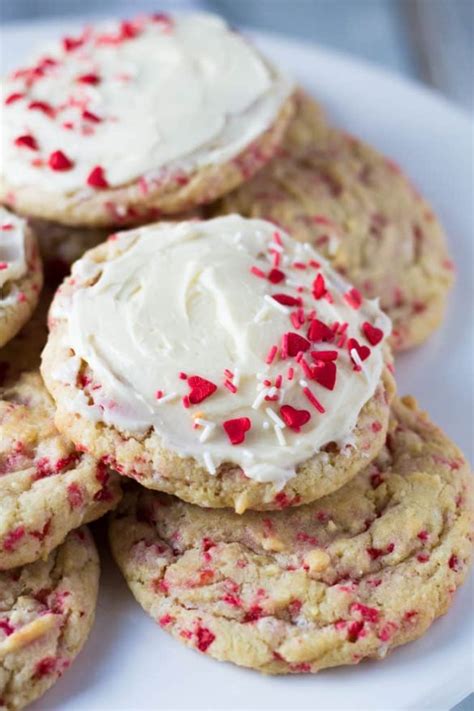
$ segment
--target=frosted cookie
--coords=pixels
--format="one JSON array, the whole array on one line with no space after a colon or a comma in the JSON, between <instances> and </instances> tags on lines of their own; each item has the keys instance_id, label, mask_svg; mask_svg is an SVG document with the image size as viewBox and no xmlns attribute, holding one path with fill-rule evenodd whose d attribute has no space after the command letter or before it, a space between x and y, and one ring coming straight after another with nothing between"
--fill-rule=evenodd
<instances>
[{"instance_id":1,"label":"frosted cookie","mask_svg":"<svg viewBox=\"0 0 474 711\"><path fill-rule=\"evenodd\" d=\"M269 160L279 145L294 109L291 82L218 17L202 14L183 14L173 17L161 14L87 28L78 37L66 37L46 49L33 63L12 73L4 84L1 96L3 107L1 114L3 166L0 176L0 198L21 213L72 225L107 225L156 219L161 213L174 214L221 196L251 176Z\"/></svg>"},{"instance_id":2,"label":"frosted cookie","mask_svg":"<svg viewBox=\"0 0 474 711\"><path fill-rule=\"evenodd\" d=\"M364 143L329 126L316 105L307 97L299 95L297 114L279 156L250 181L211 208L212 215L239 212L242 216L267 218L287 231L296 239L310 242L330 260L331 264L369 298L380 297L380 304L393 321L392 345L397 349L405 349L421 343L438 327L443 317L447 295L453 281L453 266L446 249L444 232L431 208L396 165Z\"/></svg>"},{"instance_id":3,"label":"frosted cookie","mask_svg":"<svg viewBox=\"0 0 474 711\"><path fill-rule=\"evenodd\" d=\"M85 644L94 620L99 578L99 560L93 540L85 527L69 534L65 542L45 559L20 568L0 573L0 711L18 711L45 693L67 669Z\"/></svg>"},{"instance_id":4,"label":"frosted cookie","mask_svg":"<svg viewBox=\"0 0 474 711\"><path fill-rule=\"evenodd\" d=\"M121 494L117 475L88 455L80 452L56 430L54 423L54 405L43 385L40 375L34 372L25 374L13 385L0 391L0 570L12 568L46 557L52 549L59 545L70 531L103 515L117 504Z\"/></svg>"},{"instance_id":5,"label":"frosted cookie","mask_svg":"<svg viewBox=\"0 0 474 711\"><path fill-rule=\"evenodd\" d=\"M372 458L383 444L394 386L386 367L384 346L391 324L375 303L363 300L309 245L299 244L267 222L232 216L204 222L162 223L122 233L87 254L73 266L72 275L58 290L50 312L51 332L43 354L42 373L57 405L56 423L78 446L145 486L162 490L204 506L234 506L236 510L276 508L310 501L341 486Z\"/></svg>"},{"instance_id":6,"label":"frosted cookie","mask_svg":"<svg viewBox=\"0 0 474 711\"><path fill-rule=\"evenodd\" d=\"M37 304L43 281L42 268L35 237L24 219L18 217L0 206L0 347L9 341L21 328L23 324L27 321Z\"/></svg>"},{"instance_id":7,"label":"frosted cookie","mask_svg":"<svg viewBox=\"0 0 474 711\"><path fill-rule=\"evenodd\" d=\"M158 623L180 641L212 657L271 673L316 672L326 667L357 663L366 658L382 659L389 651L424 634L435 619L447 611L455 593L466 577L472 553L472 473L458 448L419 410L411 397L395 402L386 446L366 470L336 492L308 506L263 514L248 511L240 517L230 511L205 510L137 487L126 497L110 524L110 538L113 554L138 602Z\"/></svg>"}]
</instances>

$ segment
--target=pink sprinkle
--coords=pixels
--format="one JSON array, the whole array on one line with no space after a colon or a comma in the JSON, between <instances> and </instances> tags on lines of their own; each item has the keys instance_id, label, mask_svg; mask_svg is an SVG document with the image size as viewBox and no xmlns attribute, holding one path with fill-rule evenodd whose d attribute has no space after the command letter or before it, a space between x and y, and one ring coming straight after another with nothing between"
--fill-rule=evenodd
<instances>
[{"instance_id":1,"label":"pink sprinkle","mask_svg":"<svg viewBox=\"0 0 474 711\"><path fill-rule=\"evenodd\" d=\"M265 279L266 277L265 273L257 267L253 266L252 266L250 270L251 273L260 278L261 278Z\"/></svg>"},{"instance_id":2,"label":"pink sprinkle","mask_svg":"<svg viewBox=\"0 0 474 711\"><path fill-rule=\"evenodd\" d=\"M183 406L187 409L190 407L190 403L189 396L188 397L187 395L182 398L182 402Z\"/></svg>"},{"instance_id":3,"label":"pink sprinkle","mask_svg":"<svg viewBox=\"0 0 474 711\"><path fill-rule=\"evenodd\" d=\"M312 392L307 386L304 386L302 390L306 397L309 401L315 408L318 411L322 414L326 412L323 406L318 400Z\"/></svg>"},{"instance_id":4,"label":"pink sprinkle","mask_svg":"<svg viewBox=\"0 0 474 711\"><path fill-rule=\"evenodd\" d=\"M224 383L224 385L230 392L234 394L237 392L237 388L236 387L230 380L226 379Z\"/></svg>"},{"instance_id":5,"label":"pink sprinkle","mask_svg":"<svg viewBox=\"0 0 474 711\"><path fill-rule=\"evenodd\" d=\"M279 232L275 231L273 234L273 238L276 243L280 246L282 246L282 242L281 237Z\"/></svg>"},{"instance_id":6,"label":"pink sprinkle","mask_svg":"<svg viewBox=\"0 0 474 711\"><path fill-rule=\"evenodd\" d=\"M269 350L265 360L265 363L269 365L272 363L276 355L278 350L276 345L273 345Z\"/></svg>"},{"instance_id":7,"label":"pink sprinkle","mask_svg":"<svg viewBox=\"0 0 474 711\"><path fill-rule=\"evenodd\" d=\"M344 294L344 298L347 304L352 308L356 310L360 308L362 301L362 297L359 291L355 287L350 290Z\"/></svg>"},{"instance_id":8,"label":"pink sprinkle","mask_svg":"<svg viewBox=\"0 0 474 711\"><path fill-rule=\"evenodd\" d=\"M155 398L157 399L161 399L163 396L164 392L161 390L157 390L155 393Z\"/></svg>"},{"instance_id":9,"label":"pink sprinkle","mask_svg":"<svg viewBox=\"0 0 474 711\"><path fill-rule=\"evenodd\" d=\"M293 380L294 374L294 369L293 367L289 367L287 373L287 378L289 381Z\"/></svg>"},{"instance_id":10,"label":"pink sprinkle","mask_svg":"<svg viewBox=\"0 0 474 711\"><path fill-rule=\"evenodd\" d=\"M307 265L305 263L301 262L293 262L292 267L296 269L303 270L307 269Z\"/></svg>"},{"instance_id":11,"label":"pink sprinkle","mask_svg":"<svg viewBox=\"0 0 474 711\"><path fill-rule=\"evenodd\" d=\"M8 263L6 262L0 262L0 271L5 270L8 268Z\"/></svg>"}]
</instances>

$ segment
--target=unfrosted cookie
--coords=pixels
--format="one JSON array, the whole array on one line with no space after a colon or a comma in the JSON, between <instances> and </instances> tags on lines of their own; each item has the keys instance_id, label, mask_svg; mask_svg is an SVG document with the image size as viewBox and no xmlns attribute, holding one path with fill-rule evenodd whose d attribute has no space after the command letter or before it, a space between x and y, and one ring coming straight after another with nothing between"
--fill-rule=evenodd
<instances>
[{"instance_id":1,"label":"unfrosted cookie","mask_svg":"<svg viewBox=\"0 0 474 711\"><path fill-rule=\"evenodd\" d=\"M162 627L185 644L215 658L271 673L316 672L326 667L357 663L366 658L382 659L392 648L420 637L449 608L455 592L465 579L472 552L472 475L460 451L417 407L412 397L395 402L386 446L366 470L338 491L310 505L280 512L235 514L230 511L209 511L139 488L126 495L110 526L112 552L138 602Z\"/></svg>"},{"instance_id":2,"label":"unfrosted cookie","mask_svg":"<svg viewBox=\"0 0 474 711\"><path fill-rule=\"evenodd\" d=\"M216 16L200 14L181 14L174 17L158 14L86 28L78 37L66 37L46 49L31 65L15 70L3 86L1 114L3 161L0 177L0 198L20 213L73 225L110 225L156 219L161 214L175 214L221 196L249 178L270 159L281 142L294 108L292 84L242 37Z\"/></svg>"},{"instance_id":3,"label":"unfrosted cookie","mask_svg":"<svg viewBox=\"0 0 474 711\"><path fill-rule=\"evenodd\" d=\"M296 239L310 242L330 260L332 265L369 298L380 297L380 304L393 321L392 345L400 351L422 342L438 327L443 317L447 295L453 281L453 266L446 249L444 232L430 206L413 186L398 166L361 141L329 126L318 107L310 98L299 95L297 117L292 123L282 150L259 174L211 208L212 215L237 212L248 217L259 217L270 220L289 232Z\"/></svg>"},{"instance_id":4,"label":"unfrosted cookie","mask_svg":"<svg viewBox=\"0 0 474 711\"><path fill-rule=\"evenodd\" d=\"M35 237L25 220L14 215L0 205L0 348L14 336L28 319L37 304L43 281L42 266Z\"/></svg>"},{"instance_id":5,"label":"unfrosted cookie","mask_svg":"<svg viewBox=\"0 0 474 711\"><path fill-rule=\"evenodd\" d=\"M45 693L67 669L84 645L93 624L99 580L99 560L93 540L86 527L70 533L62 545L51 553L47 559L19 568L0 573L0 710L5 711L17 711Z\"/></svg>"},{"instance_id":6,"label":"unfrosted cookie","mask_svg":"<svg viewBox=\"0 0 474 711\"><path fill-rule=\"evenodd\" d=\"M58 432L54 424L54 405L43 384L38 372L23 374L16 383L0 391L0 570L16 567L47 556L51 550L61 543L70 531L103 515L117 504L121 494L117 475L88 455L80 452Z\"/></svg>"},{"instance_id":7,"label":"unfrosted cookie","mask_svg":"<svg viewBox=\"0 0 474 711\"><path fill-rule=\"evenodd\" d=\"M39 369L41 360L41 353L46 343L48 333L47 322L48 312L54 293L47 285L43 289L37 306L33 314L16 336L0 349L0 388L15 383L23 372Z\"/></svg>"},{"instance_id":8,"label":"unfrosted cookie","mask_svg":"<svg viewBox=\"0 0 474 711\"><path fill-rule=\"evenodd\" d=\"M72 227L44 220L29 220L37 239L44 267L45 283L54 289L69 273L72 263L81 258L86 251L98 245L107 239L111 231L97 228Z\"/></svg>"},{"instance_id":9,"label":"unfrosted cookie","mask_svg":"<svg viewBox=\"0 0 474 711\"><path fill-rule=\"evenodd\" d=\"M365 466L383 444L394 386L386 367L385 344L391 324L375 303L364 300L308 245L299 244L267 222L232 216L204 222L162 223L119 234L78 261L55 297L50 314L51 332L43 354L42 373L57 405L56 425L81 448L147 487L163 490L204 506L268 509L304 503L336 489Z\"/></svg>"}]
</instances>

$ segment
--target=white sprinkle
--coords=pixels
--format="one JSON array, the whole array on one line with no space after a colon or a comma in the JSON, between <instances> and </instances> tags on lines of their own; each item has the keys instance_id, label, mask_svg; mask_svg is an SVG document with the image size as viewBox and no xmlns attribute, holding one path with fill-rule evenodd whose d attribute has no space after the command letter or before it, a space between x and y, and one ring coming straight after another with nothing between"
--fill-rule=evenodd
<instances>
[{"instance_id":1,"label":"white sprinkle","mask_svg":"<svg viewBox=\"0 0 474 711\"><path fill-rule=\"evenodd\" d=\"M156 400L156 405L160 405L175 399L179 396L177 392L172 392L167 395L163 396L160 398Z\"/></svg>"},{"instance_id":2,"label":"white sprinkle","mask_svg":"<svg viewBox=\"0 0 474 711\"><path fill-rule=\"evenodd\" d=\"M203 430L201 434L200 433L199 441L202 443L207 441L212 433L215 429L217 424L210 422L209 423L205 425Z\"/></svg>"},{"instance_id":3,"label":"white sprinkle","mask_svg":"<svg viewBox=\"0 0 474 711\"><path fill-rule=\"evenodd\" d=\"M235 387L238 387L240 383L240 378L241 374L239 369L235 367L234 372L233 383Z\"/></svg>"},{"instance_id":4,"label":"white sprinkle","mask_svg":"<svg viewBox=\"0 0 474 711\"><path fill-rule=\"evenodd\" d=\"M280 388L278 401L280 405L283 404L286 393L286 389L284 388Z\"/></svg>"},{"instance_id":5,"label":"white sprinkle","mask_svg":"<svg viewBox=\"0 0 474 711\"><path fill-rule=\"evenodd\" d=\"M239 243L240 242L242 238L242 234L241 232L237 232L235 235L233 240L235 244Z\"/></svg>"},{"instance_id":6,"label":"white sprinkle","mask_svg":"<svg viewBox=\"0 0 474 711\"><path fill-rule=\"evenodd\" d=\"M263 388L259 393L255 399L252 405L252 409L256 410L260 408L266 397L268 392L268 388Z\"/></svg>"},{"instance_id":7,"label":"white sprinkle","mask_svg":"<svg viewBox=\"0 0 474 711\"><path fill-rule=\"evenodd\" d=\"M265 303L262 307L256 314L253 319L253 323L258 323L264 319L264 318L267 314L269 310L267 304Z\"/></svg>"},{"instance_id":8,"label":"white sprinkle","mask_svg":"<svg viewBox=\"0 0 474 711\"><path fill-rule=\"evenodd\" d=\"M273 397L278 394L278 391L276 387L272 386L273 387L270 387L268 391L268 395L269 397Z\"/></svg>"},{"instance_id":9,"label":"white sprinkle","mask_svg":"<svg viewBox=\"0 0 474 711\"><path fill-rule=\"evenodd\" d=\"M272 419L276 426L282 429L286 427L286 426L283 420L270 408L266 408L266 412L268 416Z\"/></svg>"},{"instance_id":10,"label":"white sprinkle","mask_svg":"<svg viewBox=\"0 0 474 711\"><path fill-rule=\"evenodd\" d=\"M308 387L308 384L306 380L300 378L299 383L302 388L307 387Z\"/></svg>"},{"instance_id":11,"label":"white sprinkle","mask_svg":"<svg viewBox=\"0 0 474 711\"><path fill-rule=\"evenodd\" d=\"M204 463L209 473L209 474L214 475L216 474L216 468L211 456L210 452L206 451L205 451L203 455Z\"/></svg>"},{"instance_id":12,"label":"white sprinkle","mask_svg":"<svg viewBox=\"0 0 474 711\"><path fill-rule=\"evenodd\" d=\"M262 424L262 426L264 430L268 430L270 428L270 424L268 420L264 420Z\"/></svg>"},{"instance_id":13,"label":"white sprinkle","mask_svg":"<svg viewBox=\"0 0 474 711\"><path fill-rule=\"evenodd\" d=\"M350 351L350 355L355 364L358 366L368 381L368 375L365 367L356 349L351 349Z\"/></svg>"},{"instance_id":14,"label":"white sprinkle","mask_svg":"<svg viewBox=\"0 0 474 711\"><path fill-rule=\"evenodd\" d=\"M280 446L286 446L286 441L281 428L275 424L274 429L278 442Z\"/></svg>"},{"instance_id":15,"label":"white sprinkle","mask_svg":"<svg viewBox=\"0 0 474 711\"><path fill-rule=\"evenodd\" d=\"M269 295L267 293L264 297L264 300L271 306L275 309L285 314L289 314L289 308L284 305L280 303Z\"/></svg>"},{"instance_id":16,"label":"white sprinkle","mask_svg":"<svg viewBox=\"0 0 474 711\"><path fill-rule=\"evenodd\" d=\"M269 246L269 251L272 251L282 253L284 252L284 250L283 246L279 245L276 243L272 243L270 247Z\"/></svg>"}]
</instances>

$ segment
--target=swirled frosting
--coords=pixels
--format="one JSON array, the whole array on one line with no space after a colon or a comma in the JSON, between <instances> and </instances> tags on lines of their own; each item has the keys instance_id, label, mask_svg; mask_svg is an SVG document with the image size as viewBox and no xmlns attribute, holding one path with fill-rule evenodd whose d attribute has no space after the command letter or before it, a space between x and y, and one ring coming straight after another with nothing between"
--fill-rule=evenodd
<instances>
[{"instance_id":1,"label":"swirled frosting","mask_svg":"<svg viewBox=\"0 0 474 711\"><path fill-rule=\"evenodd\" d=\"M166 447L183 456L192 456L212 473L225 461L239 465L248 477L261 481L285 482L294 475L296 466L330 442L349 443L361 409L377 389L384 362L383 343L392 326L375 301L367 301L341 279L309 244L296 243L270 223L233 215L202 222L160 223L116 235L103 262L94 250L73 265L70 289L60 290L52 307L52 318L63 322L64 344L71 356L51 377L74 387L66 407L82 415L132 433L154 429Z\"/></svg>"},{"instance_id":2,"label":"swirled frosting","mask_svg":"<svg viewBox=\"0 0 474 711\"><path fill-rule=\"evenodd\" d=\"M25 240L26 221L13 214L4 208L0 206L0 304L12 298L12 293L2 296L1 291L6 284L18 280L26 274L27 270L27 264Z\"/></svg>"},{"instance_id":3,"label":"swirled frosting","mask_svg":"<svg viewBox=\"0 0 474 711\"><path fill-rule=\"evenodd\" d=\"M29 66L15 71L2 86L2 127L3 173L10 186L36 185L53 192L68 192L120 186L142 178L159 181L170 174L188 175L199 167L231 160L272 124L291 90L290 82L268 64L255 49L217 17L203 14L180 15L173 17L161 14L85 29L80 37L67 37L49 47Z\"/></svg>"}]
</instances>

